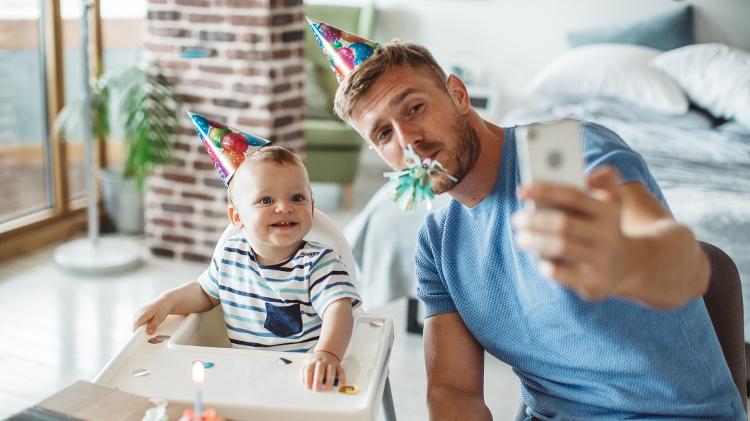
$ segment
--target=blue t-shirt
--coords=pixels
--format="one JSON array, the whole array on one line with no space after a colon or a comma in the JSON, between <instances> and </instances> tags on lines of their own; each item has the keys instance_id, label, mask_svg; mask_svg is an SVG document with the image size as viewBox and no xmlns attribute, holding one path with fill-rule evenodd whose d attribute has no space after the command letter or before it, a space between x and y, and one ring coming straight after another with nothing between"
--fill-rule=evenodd
<instances>
[{"instance_id":1,"label":"blue t-shirt","mask_svg":"<svg viewBox=\"0 0 750 421\"><path fill-rule=\"evenodd\" d=\"M744 420L744 410L702 299L698 298L680 308L668 311L653 310L636 303L613 297L597 302L589 302L539 273L534 255L515 248L510 217L524 206L515 193L521 179L517 162L514 129L505 129L500 166L492 192L474 208L468 208L454 200L439 212L428 215L420 231L416 255L418 295L425 304L427 317L440 313L458 312L470 332L487 352L512 366L521 381L521 393L531 415L541 419L571 420L650 419ZM663 196L640 155L632 150L613 132L601 126L583 123L584 154L588 171L605 163L618 168L623 182L641 182L666 206Z\"/></svg>"}]
</instances>

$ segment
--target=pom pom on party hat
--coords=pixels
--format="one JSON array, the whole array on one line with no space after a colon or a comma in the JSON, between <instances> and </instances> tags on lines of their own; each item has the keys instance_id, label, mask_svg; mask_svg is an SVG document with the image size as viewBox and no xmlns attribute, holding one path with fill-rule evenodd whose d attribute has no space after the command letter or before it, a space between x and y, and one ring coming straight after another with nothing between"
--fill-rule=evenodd
<instances>
[{"instance_id":1,"label":"pom pom on party hat","mask_svg":"<svg viewBox=\"0 0 750 421\"><path fill-rule=\"evenodd\" d=\"M204 146L216 168L224 184L228 186L232 177L247 156L270 143L270 141L235 129L209 119L199 114L187 112Z\"/></svg>"},{"instance_id":2,"label":"pom pom on party hat","mask_svg":"<svg viewBox=\"0 0 750 421\"><path fill-rule=\"evenodd\" d=\"M309 17L307 19L317 42L321 48L339 82L340 82L361 63L373 55L374 50L378 48L379 44Z\"/></svg>"}]
</instances>

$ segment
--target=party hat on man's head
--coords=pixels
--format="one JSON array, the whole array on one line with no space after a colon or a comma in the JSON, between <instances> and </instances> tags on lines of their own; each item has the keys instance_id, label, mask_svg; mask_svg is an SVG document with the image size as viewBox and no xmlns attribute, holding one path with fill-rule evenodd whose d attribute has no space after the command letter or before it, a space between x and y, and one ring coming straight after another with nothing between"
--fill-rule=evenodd
<instances>
[{"instance_id":1,"label":"party hat on man's head","mask_svg":"<svg viewBox=\"0 0 750 421\"><path fill-rule=\"evenodd\" d=\"M201 115L187 111L204 146L216 168L224 184L228 186L231 179L235 172L244 161L247 155L251 154L270 143L269 141L235 129L209 119Z\"/></svg>"},{"instance_id":2,"label":"party hat on man's head","mask_svg":"<svg viewBox=\"0 0 750 421\"><path fill-rule=\"evenodd\" d=\"M340 82L360 64L371 56L379 44L350 33L346 31L324 23L314 19L307 17L307 19L317 42L321 48L339 82Z\"/></svg>"}]
</instances>

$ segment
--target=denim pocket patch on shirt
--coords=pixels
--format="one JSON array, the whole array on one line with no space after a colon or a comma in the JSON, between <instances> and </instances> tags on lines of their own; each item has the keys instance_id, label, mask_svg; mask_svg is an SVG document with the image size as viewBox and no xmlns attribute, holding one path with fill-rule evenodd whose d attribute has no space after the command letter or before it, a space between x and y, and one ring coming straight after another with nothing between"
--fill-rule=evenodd
<instances>
[{"instance_id":1,"label":"denim pocket patch on shirt","mask_svg":"<svg viewBox=\"0 0 750 421\"><path fill-rule=\"evenodd\" d=\"M283 305L278 306L269 303L265 303L266 311L266 318L264 326L267 330L280 337L288 337L302 332L302 322L299 304Z\"/></svg>"}]
</instances>

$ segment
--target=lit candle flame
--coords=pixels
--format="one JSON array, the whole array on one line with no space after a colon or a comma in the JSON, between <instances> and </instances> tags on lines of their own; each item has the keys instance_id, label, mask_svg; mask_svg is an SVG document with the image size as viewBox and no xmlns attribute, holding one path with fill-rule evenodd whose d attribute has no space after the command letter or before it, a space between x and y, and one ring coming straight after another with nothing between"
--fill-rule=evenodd
<instances>
[{"instance_id":1,"label":"lit candle flame","mask_svg":"<svg viewBox=\"0 0 750 421\"><path fill-rule=\"evenodd\" d=\"M192 376L194 383L199 384L203 383L204 377L204 367L202 362L200 361L195 361L192 368Z\"/></svg>"}]
</instances>

